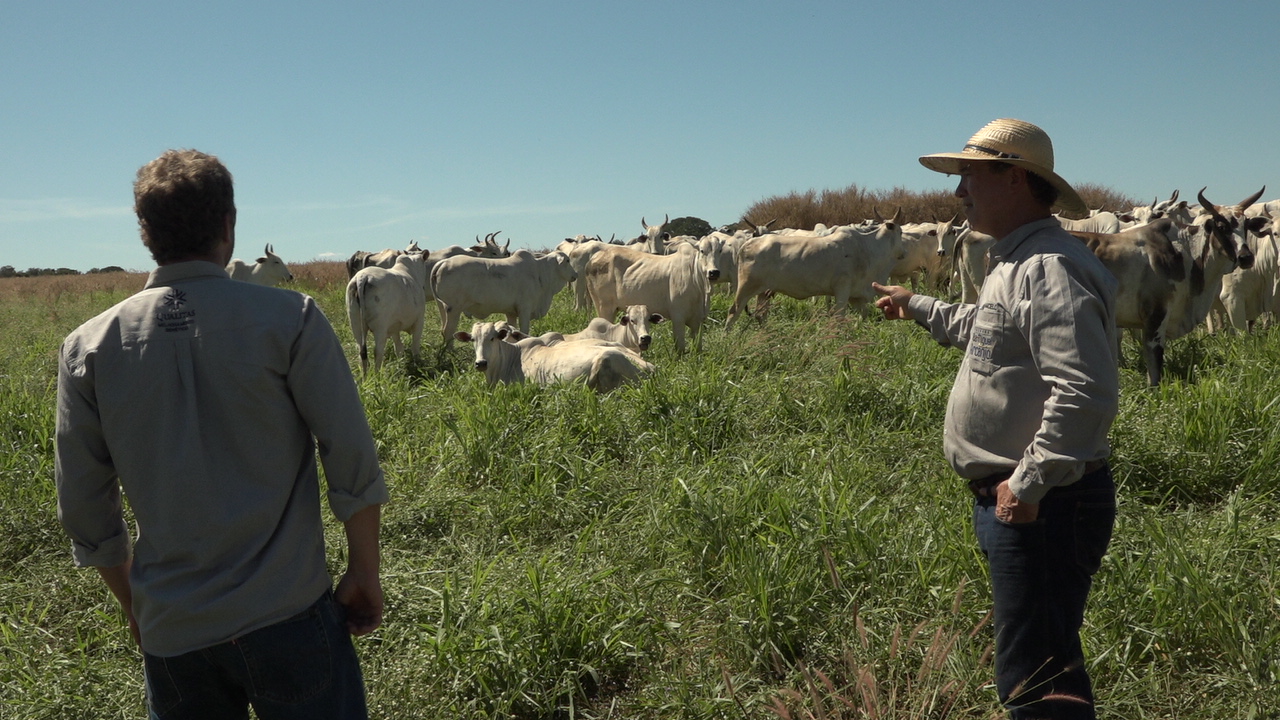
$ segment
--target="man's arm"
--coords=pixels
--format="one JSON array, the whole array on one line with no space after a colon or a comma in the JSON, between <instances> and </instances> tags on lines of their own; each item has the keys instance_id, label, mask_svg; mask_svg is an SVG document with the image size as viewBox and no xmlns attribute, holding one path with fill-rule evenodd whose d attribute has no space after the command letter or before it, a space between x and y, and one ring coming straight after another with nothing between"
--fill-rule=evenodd
<instances>
[{"instance_id":1,"label":"man's arm","mask_svg":"<svg viewBox=\"0 0 1280 720\"><path fill-rule=\"evenodd\" d=\"M124 564L112 567L100 567L96 568L102 579L115 597L125 612L130 632L135 642L140 645L140 637L138 625L132 609L132 593L129 575L131 567L131 561L126 561Z\"/></svg>"},{"instance_id":2,"label":"man's arm","mask_svg":"<svg viewBox=\"0 0 1280 720\"><path fill-rule=\"evenodd\" d=\"M381 625L384 607L384 600L380 582L380 550L379 545L380 505L370 505L352 515L344 524L348 548L348 568L338 584L335 594L337 600L346 610L346 625L349 632L357 636L368 634Z\"/></svg>"}]
</instances>

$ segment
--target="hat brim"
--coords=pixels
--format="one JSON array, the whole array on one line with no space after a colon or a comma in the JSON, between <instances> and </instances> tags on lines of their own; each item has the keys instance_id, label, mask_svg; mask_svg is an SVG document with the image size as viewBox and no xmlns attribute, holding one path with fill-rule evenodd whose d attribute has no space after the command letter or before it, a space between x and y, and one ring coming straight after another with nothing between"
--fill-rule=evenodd
<instances>
[{"instance_id":1,"label":"hat brim","mask_svg":"<svg viewBox=\"0 0 1280 720\"><path fill-rule=\"evenodd\" d=\"M1075 190L1062 178L1055 173L1035 163L1020 159L992 157L970 152L940 153L922 156L918 159L923 166L936 172L952 175L959 174L963 164L976 161L992 162L996 161L1023 168L1038 175L1055 187L1059 192L1059 197L1053 207L1063 211L1077 213L1086 213L1089 209Z\"/></svg>"}]
</instances>

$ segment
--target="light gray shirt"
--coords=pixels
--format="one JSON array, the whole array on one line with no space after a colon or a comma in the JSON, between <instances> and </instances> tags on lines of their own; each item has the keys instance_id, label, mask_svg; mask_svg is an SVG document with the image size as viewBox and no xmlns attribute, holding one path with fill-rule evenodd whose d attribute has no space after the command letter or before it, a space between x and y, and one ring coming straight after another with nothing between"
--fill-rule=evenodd
<instances>
[{"instance_id":1,"label":"light gray shirt","mask_svg":"<svg viewBox=\"0 0 1280 720\"><path fill-rule=\"evenodd\" d=\"M70 536L76 565L114 567L134 556L131 574L133 604L144 651L167 657L223 642L297 614L319 598L332 583L326 568L316 448L324 465L329 508L343 522L365 507L387 501L387 491L364 410L347 361L332 328L312 298L296 292L232 281L222 267L206 262L187 262L156 268L143 290L83 324L64 341L59 362L55 461L59 518ZM122 511L121 486L137 523L137 536L132 545Z\"/></svg>"},{"instance_id":2,"label":"light gray shirt","mask_svg":"<svg viewBox=\"0 0 1280 720\"><path fill-rule=\"evenodd\" d=\"M999 241L990 251L990 271L976 304L951 304L921 295L912 296L908 310L940 342L966 350L948 401L944 430L944 454L961 478L976 479L1011 470L1010 487L1021 500L1036 504L1053 487L1078 481L1086 463L1109 456L1108 432L1118 408L1118 369L1115 300L1117 281L1084 243L1064 232L1053 218L1027 224Z\"/></svg>"}]
</instances>

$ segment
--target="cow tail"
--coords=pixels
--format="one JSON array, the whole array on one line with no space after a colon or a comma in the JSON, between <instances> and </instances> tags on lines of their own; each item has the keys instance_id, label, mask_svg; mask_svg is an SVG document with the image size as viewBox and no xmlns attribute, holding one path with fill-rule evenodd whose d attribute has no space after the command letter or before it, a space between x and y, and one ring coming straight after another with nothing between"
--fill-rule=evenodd
<instances>
[{"instance_id":1,"label":"cow tail","mask_svg":"<svg viewBox=\"0 0 1280 720\"><path fill-rule=\"evenodd\" d=\"M364 295L367 284L364 277L360 277L347 285L347 307L352 334L358 346L362 365L367 365L367 350L366 339L368 328L365 321L364 310Z\"/></svg>"}]
</instances>

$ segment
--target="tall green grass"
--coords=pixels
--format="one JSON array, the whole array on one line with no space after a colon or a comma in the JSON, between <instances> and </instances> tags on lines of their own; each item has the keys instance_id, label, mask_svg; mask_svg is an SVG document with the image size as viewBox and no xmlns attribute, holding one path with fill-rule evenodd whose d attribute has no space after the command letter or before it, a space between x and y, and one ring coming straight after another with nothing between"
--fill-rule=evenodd
<instances>
[{"instance_id":1,"label":"tall green grass","mask_svg":"<svg viewBox=\"0 0 1280 720\"><path fill-rule=\"evenodd\" d=\"M600 396L579 385L488 387L462 345L444 353L433 329L418 363L395 358L379 373L358 380L392 490L383 526L386 624L358 645L376 718L987 718L998 710L990 683L989 585L970 529L968 493L941 459L941 424L959 353L938 346L915 326L866 316L830 317L823 304L777 299L769 319L723 332L728 298L716 294L702 352L678 357L662 324L650 356L660 372L645 383ZM1170 344L1168 384L1148 390L1136 348L1126 344L1121 411L1112 434L1121 504L1115 539L1096 584L1083 635L1105 718L1272 718L1280 704L1275 667L1280 637L1277 447L1280 335L1266 331L1246 337L1191 336ZM0 358L0 658L0 715L6 718L137 718L143 711L140 663L111 597L92 571L76 570L56 519L52 475L54 357L63 334L142 285L133 277L113 290L78 289L68 278L0 280L0 311L6 339ZM359 369L343 310L341 265L317 263L299 272L299 289L315 294ZM533 331L578 329L588 320L562 295ZM343 567L341 527L329 522L333 571Z\"/></svg>"}]
</instances>

